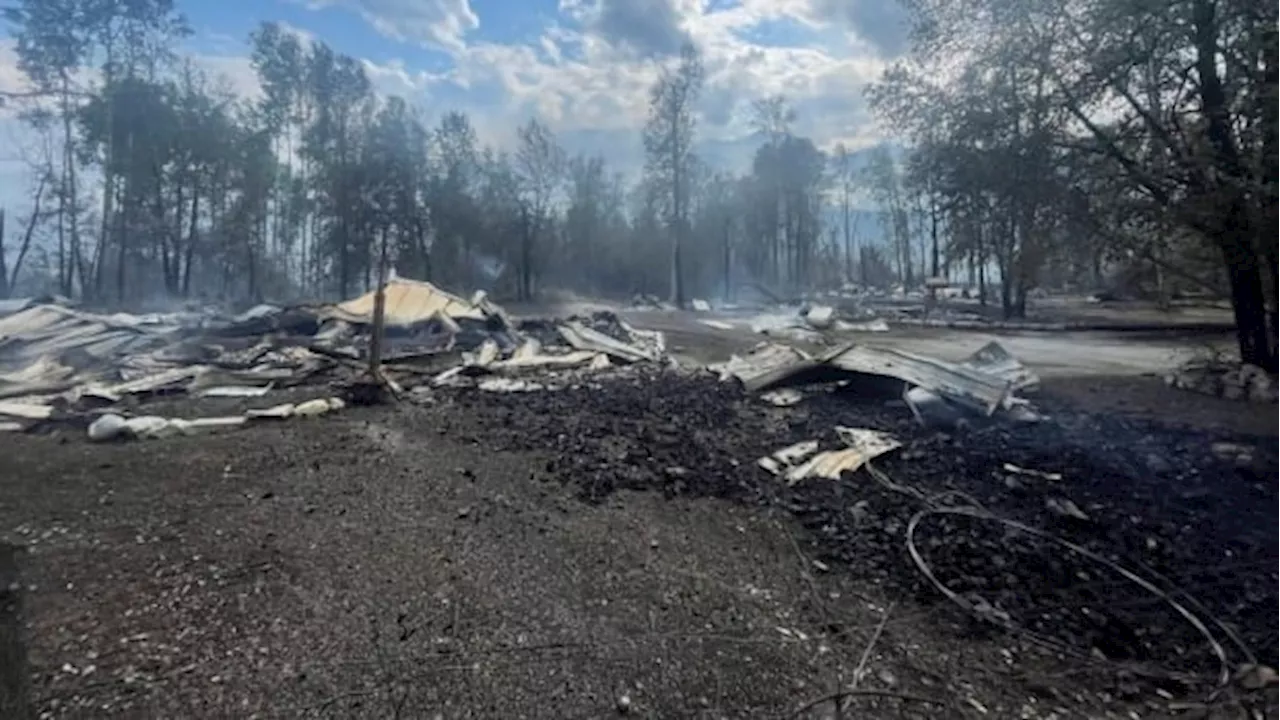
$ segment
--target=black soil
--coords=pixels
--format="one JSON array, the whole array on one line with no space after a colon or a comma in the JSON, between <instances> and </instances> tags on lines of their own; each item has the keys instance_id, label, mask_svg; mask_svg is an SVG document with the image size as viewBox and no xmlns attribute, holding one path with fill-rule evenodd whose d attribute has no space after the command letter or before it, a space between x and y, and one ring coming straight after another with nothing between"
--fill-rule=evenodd
<instances>
[{"instance_id":1,"label":"black soil","mask_svg":"<svg viewBox=\"0 0 1280 720\"><path fill-rule=\"evenodd\" d=\"M19 544L31 697L39 713L54 717L610 717L786 717L864 671L858 688L883 694L851 700L844 717L1157 717L1235 713L1276 700L1230 690L1205 707L1220 668L1206 641L1163 599L1098 563L990 520L941 513L919 517L916 548L937 579L981 612L964 612L922 576L906 549L907 524L927 508L970 507L1041 529L1145 576L1207 626L1235 666L1249 659L1277 664L1276 439L1185 428L1120 414L1094 415L1046 396L1038 402L1051 421L940 433L917 428L903 407L852 392L813 392L797 407L777 409L709 377L629 370L564 391L502 394L452 389L417 395L420 405L348 409L329 417L143 443L90 445L79 430L0 438L0 453L8 458L0 502L0 542ZM837 482L809 480L790 488L755 465L756 458L802 439L837 447L836 425L891 431L905 446L875 462L896 491L861 470ZM818 703L810 717L834 717L834 705ZM1076 507L1085 520L1049 508ZM1005 466L1061 475L1051 479Z\"/></svg>"}]
</instances>

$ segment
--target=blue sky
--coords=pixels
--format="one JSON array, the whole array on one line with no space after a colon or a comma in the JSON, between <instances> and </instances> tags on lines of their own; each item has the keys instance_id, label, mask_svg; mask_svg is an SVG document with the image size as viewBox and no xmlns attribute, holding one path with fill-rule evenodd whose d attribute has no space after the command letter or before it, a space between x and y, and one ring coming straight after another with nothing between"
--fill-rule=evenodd
<instances>
[{"instance_id":1,"label":"blue sky","mask_svg":"<svg viewBox=\"0 0 1280 720\"><path fill-rule=\"evenodd\" d=\"M225 77L236 91L250 97L258 91L245 40L261 21L277 21L306 38L315 38L363 61L379 93L401 95L433 116L452 109L469 113L483 141L509 147L519 123L536 114L549 124L570 151L603 153L618 171L634 172L642 158L638 130L644 121L646 93L663 64L673 60L683 42L694 42L703 52L707 75L701 106L700 153L726 170L743 170L754 147L747 121L752 100L783 93L798 111L795 132L810 136L824 149L841 141L854 148L870 146L884 137L867 110L862 90L902 48L901 16L892 0L176 0L194 32L183 49L210 72ZM0 89L18 89L23 80L13 64L13 39L0 32ZM0 203L14 193L15 161L0 150ZM15 119L0 112L0 147L21 132Z\"/></svg>"}]
</instances>

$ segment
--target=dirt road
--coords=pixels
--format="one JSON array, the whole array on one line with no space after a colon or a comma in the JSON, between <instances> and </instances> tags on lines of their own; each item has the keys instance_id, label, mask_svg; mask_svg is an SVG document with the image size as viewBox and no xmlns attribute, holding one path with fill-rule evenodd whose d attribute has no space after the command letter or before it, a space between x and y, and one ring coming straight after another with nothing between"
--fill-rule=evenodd
<instances>
[{"instance_id":1,"label":"dirt road","mask_svg":"<svg viewBox=\"0 0 1280 720\"><path fill-rule=\"evenodd\" d=\"M960 360L988 342L996 340L1043 376L1069 377L1159 374L1208 347L1221 347L1232 342L1229 335L1187 335L1172 331L1165 333L1107 332L1051 332L991 333L929 328L898 328L886 332L831 332L826 335L832 344L854 341L877 347L892 347L949 360ZM622 313L638 327L661 330L670 336L673 344L687 347L690 357L705 359L706 355L748 348L766 338L751 331L749 317L647 310L632 310ZM732 324L732 329L721 329L703 324L703 319Z\"/></svg>"}]
</instances>

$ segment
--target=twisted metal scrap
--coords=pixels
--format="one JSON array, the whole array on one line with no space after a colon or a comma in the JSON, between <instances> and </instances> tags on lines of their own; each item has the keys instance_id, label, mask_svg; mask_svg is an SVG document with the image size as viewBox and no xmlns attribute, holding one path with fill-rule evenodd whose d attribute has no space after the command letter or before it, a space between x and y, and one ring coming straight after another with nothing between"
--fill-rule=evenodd
<instances>
[{"instance_id":1,"label":"twisted metal scrap","mask_svg":"<svg viewBox=\"0 0 1280 720\"><path fill-rule=\"evenodd\" d=\"M973 604L939 581L917 547L914 534L923 519L936 515L963 516L996 523L1055 544L1111 570L1171 607L1205 639L1219 663L1218 685L1225 686L1230 681L1230 666L1226 651L1202 620L1168 593L1134 572L1082 546L1020 522L1000 517L986 510L975 499L959 491L946 491L930 496L915 488L898 484L886 474L868 463L867 470L878 483L892 491L903 494L923 503L926 507L914 515L907 524L906 545L911 558L922 575L950 601L970 614L1009 631L1022 633L1051 648L1067 654L1079 654L1076 650L1065 644L1036 634L1018 626L1010 619L1001 619L990 613L980 613ZM1232 633L1227 634L1248 655L1252 655ZM942 504L958 500L962 505ZM1215 624L1223 627L1222 623L1214 619Z\"/></svg>"},{"instance_id":2,"label":"twisted metal scrap","mask_svg":"<svg viewBox=\"0 0 1280 720\"><path fill-rule=\"evenodd\" d=\"M1225 686L1229 681L1230 671L1226 651L1201 619L1164 591L1147 580L1122 566L1077 544L1019 522L996 516L979 507L952 507L948 508L927 508L916 513L909 521L906 534L908 551L920 572L946 597L960 607L988 621L1009 629L1017 629L1010 623L1002 623L984 614L976 613L972 604L938 580L920 553L914 541L915 532L922 520L932 515L950 515L970 517L977 520L994 522L1058 545L1107 568L1140 587L1148 593L1163 601L1193 627L1207 642L1220 664L1218 683Z\"/></svg>"}]
</instances>

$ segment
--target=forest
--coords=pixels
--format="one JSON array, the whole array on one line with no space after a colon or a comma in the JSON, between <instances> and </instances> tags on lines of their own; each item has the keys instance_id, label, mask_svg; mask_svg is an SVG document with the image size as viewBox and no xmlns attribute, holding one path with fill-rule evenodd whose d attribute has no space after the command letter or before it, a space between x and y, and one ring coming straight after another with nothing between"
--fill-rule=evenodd
<instances>
[{"instance_id":1,"label":"forest","mask_svg":"<svg viewBox=\"0 0 1280 720\"><path fill-rule=\"evenodd\" d=\"M748 102L757 148L745 174L730 173L698 158L699 110L705 78L700 52L691 45L665 62L650 92L648 118L636 139L647 159L638 177L627 177L596 156L570 154L541 118L524 120L513 148L483 145L468 115L376 92L360 60L266 22L249 39L262 97L242 98L180 51L190 30L171 0L17 0L3 14L28 86L0 98L40 139L22 152L31 170L28 202L0 215L0 295L53 293L102 306L133 307L161 301L246 302L349 296L375 284L383 257L400 274L460 290L487 288L503 299L529 300L554 289L609 297L660 296L682 306L694 298L730 299L750 286L787 296L851 286L914 289L933 276L969 287L1012 317L1024 315L1035 291L1123 287L1167 301L1180 293L1228 299L1234 309L1242 360L1276 371L1277 195L1277 21L1275 4L1238 0L906 0L912 45L866 93L893 142L869 148L823 147L793 132L795 113L784 96Z\"/></svg>"}]
</instances>

